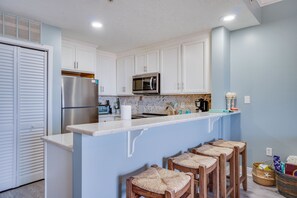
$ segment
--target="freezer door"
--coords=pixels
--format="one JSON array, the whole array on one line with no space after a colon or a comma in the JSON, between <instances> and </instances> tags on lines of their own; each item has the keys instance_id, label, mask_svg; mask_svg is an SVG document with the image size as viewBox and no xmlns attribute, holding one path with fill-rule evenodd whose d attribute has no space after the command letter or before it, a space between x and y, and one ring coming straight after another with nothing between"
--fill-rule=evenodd
<instances>
[{"instance_id":1,"label":"freezer door","mask_svg":"<svg viewBox=\"0 0 297 198\"><path fill-rule=\"evenodd\" d=\"M97 123L98 121L98 108L91 107L93 108L74 108L62 109L62 133L68 133L71 131L67 131L66 128L69 125L83 124L90 123Z\"/></svg>"},{"instance_id":2,"label":"freezer door","mask_svg":"<svg viewBox=\"0 0 297 198\"><path fill-rule=\"evenodd\" d=\"M62 108L81 107L85 107L98 106L98 80L86 78L67 76L63 76L62 79Z\"/></svg>"}]
</instances>

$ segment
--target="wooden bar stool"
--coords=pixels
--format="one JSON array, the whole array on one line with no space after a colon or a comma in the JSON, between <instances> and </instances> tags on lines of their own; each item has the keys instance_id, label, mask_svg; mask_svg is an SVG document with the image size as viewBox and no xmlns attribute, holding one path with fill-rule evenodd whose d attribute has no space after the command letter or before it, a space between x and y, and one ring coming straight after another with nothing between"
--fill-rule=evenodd
<instances>
[{"instance_id":1,"label":"wooden bar stool","mask_svg":"<svg viewBox=\"0 0 297 198\"><path fill-rule=\"evenodd\" d=\"M247 155L246 151L247 145L245 142L234 141L216 140L218 141L210 142L211 145L222 147L230 148L234 149L235 155L235 177L236 193L236 197L239 198L240 196L240 184L242 183L244 191L247 191ZM240 172L240 155L242 158L242 162L241 164L242 168L241 175Z\"/></svg>"},{"instance_id":2,"label":"wooden bar stool","mask_svg":"<svg viewBox=\"0 0 297 198\"><path fill-rule=\"evenodd\" d=\"M165 169L161 168L154 164L152 167L141 173L128 179L127 180L126 198L138 198L142 196L150 198L179 198L183 197L194 198L194 177L192 173L183 173Z\"/></svg>"},{"instance_id":3,"label":"wooden bar stool","mask_svg":"<svg viewBox=\"0 0 297 198\"><path fill-rule=\"evenodd\" d=\"M195 190L195 195L197 192L198 185L199 187L199 198L207 198L208 196L208 178L211 174L212 176L213 182L214 196L215 198L219 198L219 163L217 159L216 158L199 155L198 155L191 153L185 153L181 155L173 158L168 159L168 169L173 170L178 170L184 172L190 172L194 174Z\"/></svg>"},{"instance_id":4,"label":"wooden bar stool","mask_svg":"<svg viewBox=\"0 0 297 198\"><path fill-rule=\"evenodd\" d=\"M229 194L231 198L235 198L235 156L233 150L233 149L221 147L218 147L210 145L203 145L203 146L196 148L192 149L191 153L202 155L210 156L215 157L219 157L219 161L220 185L220 193L221 197L225 198L229 196ZM227 161L228 162L230 163L229 169L230 167L230 184L228 188L227 187L226 166Z\"/></svg>"}]
</instances>

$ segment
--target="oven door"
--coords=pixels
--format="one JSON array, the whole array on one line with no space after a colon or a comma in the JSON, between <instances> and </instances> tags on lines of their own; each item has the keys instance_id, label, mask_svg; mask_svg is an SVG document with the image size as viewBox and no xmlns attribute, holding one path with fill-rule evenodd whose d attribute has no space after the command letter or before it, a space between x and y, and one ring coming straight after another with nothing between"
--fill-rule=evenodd
<instances>
[{"instance_id":1,"label":"oven door","mask_svg":"<svg viewBox=\"0 0 297 198\"><path fill-rule=\"evenodd\" d=\"M143 79L141 78L133 78L133 93L142 92L143 90Z\"/></svg>"}]
</instances>

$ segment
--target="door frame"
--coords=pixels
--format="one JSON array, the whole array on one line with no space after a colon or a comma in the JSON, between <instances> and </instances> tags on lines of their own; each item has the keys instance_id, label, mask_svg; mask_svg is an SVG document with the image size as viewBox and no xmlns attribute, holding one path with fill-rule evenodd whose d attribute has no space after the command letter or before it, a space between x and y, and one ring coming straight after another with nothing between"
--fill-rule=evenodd
<instances>
[{"instance_id":1,"label":"door frame","mask_svg":"<svg viewBox=\"0 0 297 198\"><path fill-rule=\"evenodd\" d=\"M47 80L48 78L47 85L47 131L47 135L51 135L53 134L52 111L53 103L52 105L53 89L52 85L53 83L53 48L52 46L39 44L33 43L28 42L14 39L2 37L0 35L0 43L17 46L22 47L30 48L33 49L46 51L48 53L47 58L48 56L47 69Z\"/></svg>"}]
</instances>

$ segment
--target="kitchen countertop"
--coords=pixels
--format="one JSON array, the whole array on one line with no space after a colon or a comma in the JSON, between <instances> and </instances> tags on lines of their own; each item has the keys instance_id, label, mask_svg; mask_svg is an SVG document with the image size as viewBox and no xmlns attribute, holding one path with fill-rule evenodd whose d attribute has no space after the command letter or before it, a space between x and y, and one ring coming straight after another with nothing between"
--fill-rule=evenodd
<instances>
[{"instance_id":1,"label":"kitchen countertop","mask_svg":"<svg viewBox=\"0 0 297 198\"><path fill-rule=\"evenodd\" d=\"M204 112L202 113L196 113L179 115L165 116L160 117L148 118L132 120L122 120L109 122L97 123L77 125L73 125L67 126L67 130L77 133L93 136L100 136L112 134L122 132L138 130L167 125L180 123L198 120L217 118L225 116L229 116L231 115L238 114L241 112L227 113L212 113Z\"/></svg>"},{"instance_id":2,"label":"kitchen countertop","mask_svg":"<svg viewBox=\"0 0 297 198\"><path fill-rule=\"evenodd\" d=\"M119 114L99 114L99 117L103 118L106 117L121 117L121 115Z\"/></svg>"},{"instance_id":3,"label":"kitchen countertop","mask_svg":"<svg viewBox=\"0 0 297 198\"><path fill-rule=\"evenodd\" d=\"M63 148L64 149L72 152L73 146L73 133L66 133L64 134L60 134L48 136L45 136L41 138L44 141L52 143L58 146Z\"/></svg>"}]
</instances>

